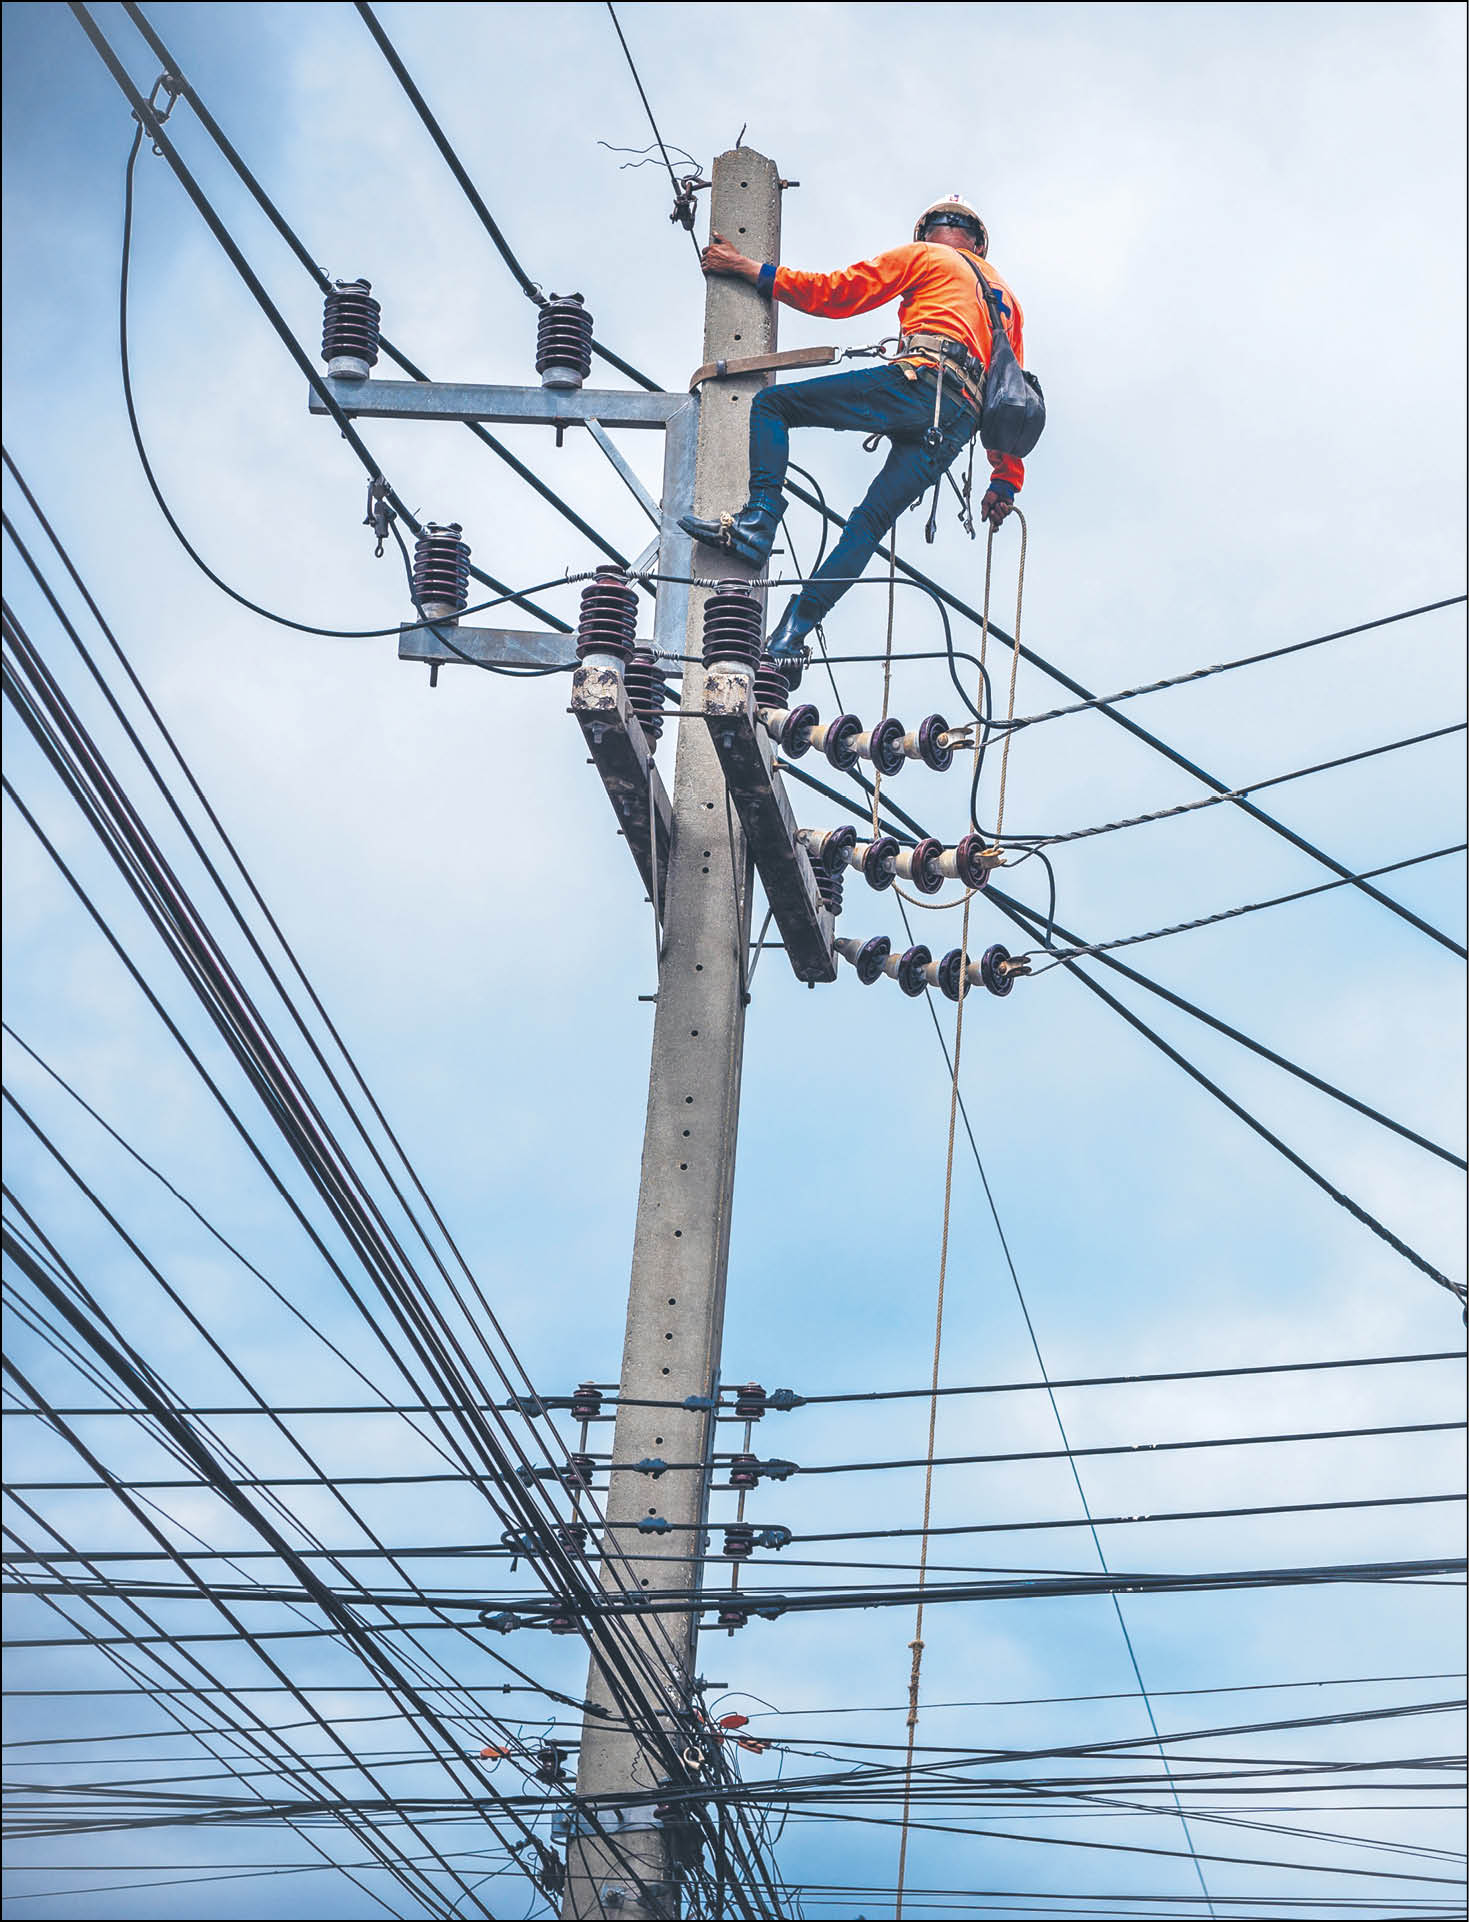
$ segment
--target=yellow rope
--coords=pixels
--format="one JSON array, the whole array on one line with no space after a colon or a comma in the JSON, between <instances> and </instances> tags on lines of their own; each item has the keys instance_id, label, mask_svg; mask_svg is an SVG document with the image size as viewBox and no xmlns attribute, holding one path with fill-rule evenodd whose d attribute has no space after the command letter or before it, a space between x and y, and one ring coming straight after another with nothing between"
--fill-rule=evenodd
<instances>
[{"instance_id":1,"label":"yellow rope","mask_svg":"<svg viewBox=\"0 0 1469 1922\"><path fill-rule=\"evenodd\" d=\"M1024 514L1017 507L1013 510L1021 528L1021 542L1018 566L1016 611L1014 625L1013 646L1006 717L1007 723L1013 720L1014 715L1020 646L1020 638L1026 551L1028 539L1028 528ZM1002 747L995 834L997 841L1003 825L1006 786L1012 731L1007 724ZM988 603L986 599L986 626L988 617Z\"/></svg>"},{"instance_id":2,"label":"yellow rope","mask_svg":"<svg viewBox=\"0 0 1469 1922\"><path fill-rule=\"evenodd\" d=\"M887 720L889 710L895 614L896 559L896 532L894 528L889 538L889 576L882 709L879 721ZM881 767L876 767L872 796L872 833L874 841L879 835L879 807L882 779Z\"/></svg>"},{"instance_id":3,"label":"yellow rope","mask_svg":"<svg viewBox=\"0 0 1469 1922\"><path fill-rule=\"evenodd\" d=\"M923 1632L946 1283L964 1010L967 1001L970 910L974 889L962 896L964 912L961 930L960 989L954 1037L941 1238L937 1288L916 1612L908 1696L907 1735L899 1857L896 1882L895 1922L902 1922L923 1649ZM1016 613L1007 718L1013 718L1019 657L1019 639L1027 531L1024 516L1017 511L1022 531ZM994 531L991 525L987 540L980 659L981 675L979 693L983 695L983 669L987 654ZM1002 823L1009 741L1008 729L1002 757L996 836ZM983 742L983 730L976 728L971 782L977 774ZM877 808L874 796L874 830L876 834Z\"/></svg>"},{"instance_id":4,"label":"yellow rope","mask_svg":"<svg viewBox=\"0 0 1469 1922\"><path fill-rule=\"evenodd\" d=\"M926 1587L940 1373L941 1350L949 1242L963 1014L966 998L970 904L966 898L961 936L960 998L957 1007L938 1281L937 1289L918 1583L918 1591L910 1677L905 1769L895 1913L896 1922L901 1922L910 1824L914 1755L919 1714L919 1690L923 1649L924 1593Z\"/></svg>"},{"instance_id":5,"label":"yellow rope","mask_svg":"<svg viewBox=\"0 0 1469 1922\"><path fill-rule=\"evenodd\" d=\"M889 554L889 585L882 710L879 721L885 720L889 712L895 601L896 534L890 535ZM879 809L883 776L880 768L875 768L872 795L872 835L874 840L880 836ZM959 901L933 903L907 893L900 884L894 883L894 892L910 905L927 909L957 905Z\"/></svg>"}]
</instances>

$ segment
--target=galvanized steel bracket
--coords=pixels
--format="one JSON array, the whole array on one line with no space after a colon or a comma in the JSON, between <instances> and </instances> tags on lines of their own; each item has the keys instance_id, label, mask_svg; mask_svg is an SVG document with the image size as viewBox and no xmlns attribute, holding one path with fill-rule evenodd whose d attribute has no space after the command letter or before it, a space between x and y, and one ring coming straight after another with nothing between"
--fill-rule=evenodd
<instances>
[{"instance_id":1,"label":"galvanized steel bracket","mask_svg":"<svg viewBox=\"0 0 1469 1922\"><path fill-rule=\"evenodd\" d=\"M672 806L642 727L630 706L622 676L616 669L591 660L578 665L572 677L572 708L651 900L661 909L666 887L668 858L672 835Z\"/></svg>"},{"instance_id":2,"label":"galvanized steel bracket","mask_svg":"<svg viewBox=\"0 0 1469 1922\"><path fill-rule=\"evenodd\" d=\"M737 810L792 967L799 979L811 982L836 980L835 920L822 901L807 851L796 839L795 818L783 786L773 768L774 745L756 718L751 669L733 663L717 662L705 669L703 710L732 800Z\"/></svg>"}]
</instances>

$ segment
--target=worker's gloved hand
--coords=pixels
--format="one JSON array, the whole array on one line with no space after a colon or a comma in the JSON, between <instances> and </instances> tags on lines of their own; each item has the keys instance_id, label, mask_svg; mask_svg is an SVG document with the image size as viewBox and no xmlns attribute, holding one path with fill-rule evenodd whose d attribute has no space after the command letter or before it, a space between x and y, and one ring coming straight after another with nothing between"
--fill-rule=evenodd
<instances>
[{"instance_id":1,"label":"worker's gloved hand","mask_svg":"<svg viewBox=\"0 0 1469 1922\"><path fill-rule=\"evenodd\" d=\"M998 530L1013 510L1013 502L991 489L985 493L980 506L980 516L993 530Z\"/></svg>"},{"instance_id":2,"label":"worker's gloved hand","mask_svg":"<svg viewBox=\"0 0 1469 1922\"><path fill-rule=\"evenodd\" d=\"M702 250L701 263L704 273L738 276L751 280L758 279L761 264L742 254L716 232L712 232L710 243Z\"/></svg>"}]
</instances>

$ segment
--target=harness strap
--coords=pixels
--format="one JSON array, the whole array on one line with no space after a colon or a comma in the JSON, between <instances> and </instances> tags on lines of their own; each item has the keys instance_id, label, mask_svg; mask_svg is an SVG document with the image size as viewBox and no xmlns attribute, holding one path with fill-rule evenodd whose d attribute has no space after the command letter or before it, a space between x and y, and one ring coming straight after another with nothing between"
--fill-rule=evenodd
<instances>
[{"instance_id":1,"label":"harness strap","mask_svg":"<svg viewBox=\"0 0 1469 1922\"><path fill-rule=\"evenodd\" d=\"M959 385L972 406L982 412L984 369L966 349L946 336L913 335L904 337L900 345L900 359L921 358L921 364L947 371ZM964 357L961 361L955 354L941 351L946 346L952 348L958 346ZM970 372L971 362L977 371Z\"/></svg>"}]
</instances>

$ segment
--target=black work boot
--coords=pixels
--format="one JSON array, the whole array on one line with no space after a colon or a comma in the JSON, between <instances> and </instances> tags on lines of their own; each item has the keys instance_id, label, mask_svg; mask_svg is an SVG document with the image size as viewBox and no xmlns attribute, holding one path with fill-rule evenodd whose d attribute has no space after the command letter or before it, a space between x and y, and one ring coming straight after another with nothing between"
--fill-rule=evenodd
<instances>
[{"instance_id":1,"label":"black work boot","mask_svg":"<svg viewBox=\"0 0 1469 1922\"><path fill-rule=\"evenodd\" d=\"M679 526L703 544L734 554L751 566L762 567L769 556L785 506L783 495L778 492L754 493L736 514L707 519L690 514L680 518Z\"/></svg>"},{"instance_id":2,"label":"black work boot","mask_svg":"<svg viewBox=\"0 0 1469 1922\"><path fill-rule=\"evenodd\" d=\"M809 651L805 644L806 638L815 628L817 620L799 613L799 596L795 596L787 605L776 628L766 642L766 650L777 664L789 673L788 663L796 664L798 672L796 681L792 681L792 687L798 684L799 668L807 660Z\"/></svg>"}]
</instances>

